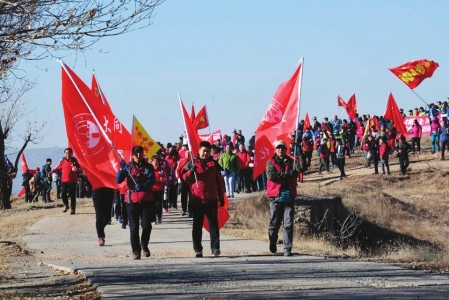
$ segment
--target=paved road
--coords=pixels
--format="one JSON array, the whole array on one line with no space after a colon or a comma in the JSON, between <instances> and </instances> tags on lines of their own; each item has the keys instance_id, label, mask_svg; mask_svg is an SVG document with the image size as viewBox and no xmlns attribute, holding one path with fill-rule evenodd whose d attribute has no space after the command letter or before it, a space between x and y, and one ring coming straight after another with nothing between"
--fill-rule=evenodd
<instances>
[{"instance_id":1,"label":"paved road","mask_svg":"<svg viewBox=\"0 0 449 300\"><path fill-rule=\"evenodd\" d=\"M129 239L129 231L121 229L116 222L106 228L106 246L98 247L95 230L93 207L80 207L73 216L57 212L54 216L45 218L37 222L29 228L29 234L24 237L28 248L34 249L43 262L59 267L82 271L87 278L95 284L106 299L148 299L152 298L179 299L293 299L301 298L320 299L449 299L449 277L430 274L419 271L406 270L385 264L337 259L327 259L297 254L292 257L268 254L268 243L226 236L221 237L222 256L218 258L207 257L199 259L193 257L191 238L191 221L174 211L164 215L163 224L154 226L150 243L151 257L136 261L132 261ZM209 244L208 233L204 231L204 253L208 255Z\"/></svg>"}]
</instances>

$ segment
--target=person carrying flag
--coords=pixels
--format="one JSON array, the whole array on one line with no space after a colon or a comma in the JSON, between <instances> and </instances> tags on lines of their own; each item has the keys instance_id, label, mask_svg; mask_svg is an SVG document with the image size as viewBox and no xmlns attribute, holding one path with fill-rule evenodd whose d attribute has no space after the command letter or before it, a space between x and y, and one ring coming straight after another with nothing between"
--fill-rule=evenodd
<instances>
[{"instance_id":1,"label":"person carrying flag","mask_svg":"<svg viewBox=\"0 0 449 300\"><path fill-rule=\"evenodd\" d=\"M152 194L151 189L155 181L154 167L144 159L143 146L134 146L132 149L132 159L127 165L123 158L120 162L121 167L118 171L116 177L116 183L120 184L126 180L126 189L125 198L129 219L130 234L131 246L134 260L140 260L142 250L145 257L150 257L150 251L148 248L152 226L150 221L154 219L155 207ZM139 223L141 223L142 233L139 241Z\"/></svg>"},{"instance_id":2,"label":"person carrying flag","mask_svg":"<svg viewBox=\"0 0 449 300\"><path fill-rule=\"evenodd\" d=\"M225 203L224 196L225 192L224 181L220 171L221 168L211 155L211 144L206 141L199 142L199 151L197 156L185 165L181 173L182 179L189 184L189 195L190 207L193 217L192 236L194 249L196 258L203 258L202 235L202 230L204 217L206 216L209 224L210 232L210 238L212 257L217 257L221 254L220 245L220 239L218 223L218 203L222 208Z\"/></svg>"}]
</instances>

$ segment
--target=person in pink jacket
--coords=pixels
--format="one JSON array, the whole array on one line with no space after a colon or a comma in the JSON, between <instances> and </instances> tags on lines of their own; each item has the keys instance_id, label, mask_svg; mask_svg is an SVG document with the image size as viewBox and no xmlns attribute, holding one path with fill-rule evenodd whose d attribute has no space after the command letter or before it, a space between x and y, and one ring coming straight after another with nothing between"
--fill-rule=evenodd
<instances>
[{"instance_id":1,"label":"person in pink jacket","mask_svg":"<svg viewBox=\"0 0 449 300\"><path fill-rule=\"evenodd\" d=\"M414 154L415 152L415 143L416 145L416 153L420 154L420 141L422 133L422 127L418 122L416 118L410 131L409 132L411 133L412 137L412 145L411 143L412 150L411 154Z\"/></svg>"},{"instance_id":2,"label":"person in pink jacket","mask_svg":"<svg viewBox=\"0 0 449 300\"><path fill-rule=\"evenodd\" d=\"M243 192L244 187L246 193L251 193L251 185L250 174L249 163L251 162L251 158L249 153L246 150L243 144L239 144L239 147L236 153L239 165L239 175L238 190L242 192Z\"/></svg>"}]
</instances>

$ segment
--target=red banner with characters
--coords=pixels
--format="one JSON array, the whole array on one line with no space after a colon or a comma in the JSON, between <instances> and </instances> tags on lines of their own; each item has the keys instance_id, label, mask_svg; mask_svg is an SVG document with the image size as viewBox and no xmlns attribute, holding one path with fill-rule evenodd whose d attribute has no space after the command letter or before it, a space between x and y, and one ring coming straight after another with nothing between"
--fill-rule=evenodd
<instances>
[{"instance_id":1,"label":"red banner with characters","mask_svg":"<svg viewBox=\"0 0 449 300\"><path fill-rule=\"evenodd\" d=\"M404 123L406 127L408 132L411 130L413 123L415 119L419 121L418 122L422 127L422 131L423 135L425 133L430 134L430 121L428 117L429 116L411 116L409 117L405 117L404 119ZM442 122L442 117L440 113L439 118L440 125Z\"/></svg>"}]
</instances>

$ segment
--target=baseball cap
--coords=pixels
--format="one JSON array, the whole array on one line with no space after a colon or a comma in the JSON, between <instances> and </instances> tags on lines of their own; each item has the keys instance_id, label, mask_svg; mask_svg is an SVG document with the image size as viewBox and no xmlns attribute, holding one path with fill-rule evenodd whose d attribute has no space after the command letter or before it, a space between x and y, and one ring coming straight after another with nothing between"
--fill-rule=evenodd
<instances>
[{"instance_id":1,"label":"baseball cap","mask_svg":"<svg viewBox=\"0 0 449 300\"><path fill-rule=\"evenodd\" d=\"M280 141L276 141L275 144L275 148L279 148L277 147L282 146L286 148L287 148L285 142L282 140L278 140Z\"/></svg>"}]
</instances>

